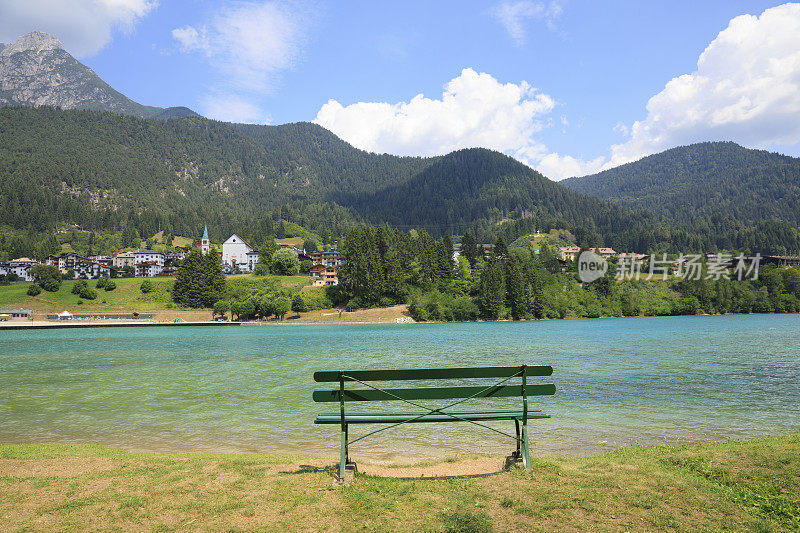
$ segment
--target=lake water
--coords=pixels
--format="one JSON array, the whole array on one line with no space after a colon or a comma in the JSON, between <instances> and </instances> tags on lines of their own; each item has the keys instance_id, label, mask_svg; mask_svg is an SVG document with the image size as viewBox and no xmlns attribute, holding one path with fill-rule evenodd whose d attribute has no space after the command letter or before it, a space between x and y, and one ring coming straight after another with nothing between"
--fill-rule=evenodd
<instances>
[{"instance_id":1,"label":"lake water","mask_svg":"<svg viewBox=\"0 0 800 533\"><path fill-rule=\"evenodd\" d=\"M313 404L313 371L341 369L551 364L557 395L534 399L533 406L553 415L552 419L531 421L532 448L535 454L577 455L641 444L705 441L785 433L800 429L800 314L782 315L714 316L486 323L349 326L125 328L0 331L0 442L97 442L138 451L246 451L285 452L335 457L338 452L338 427L313 425L316 412L336 410L338 404ZM376 460L417 459L467 453L508 453L514 441L468 423L417 424L387 431L353 445L352 456ZM519 405L510 400L492 400L498 407ZM513 434L513 422L493 424ZM356 436L376 427L362 426L350 431ZM403 410L393 401L380 407Z\"/></svg>"}]
</instances>

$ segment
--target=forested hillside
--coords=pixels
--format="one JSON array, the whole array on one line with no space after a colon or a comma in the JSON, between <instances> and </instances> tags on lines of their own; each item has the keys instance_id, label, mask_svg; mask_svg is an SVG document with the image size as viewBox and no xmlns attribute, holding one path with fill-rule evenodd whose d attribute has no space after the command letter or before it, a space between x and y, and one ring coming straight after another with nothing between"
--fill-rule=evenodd
<instances>
[{"instance_id":1,"label":"forested hillside","mask_svg":"<svg viewBox=\"0 0 800 533\"><path fill-rule=\"evenodd\" d=\"M677 223L655 204L634 210L572 191L505 155L485 149L463 150L439 157L420 158L373 154L358 150L317 125L302 123L273 126L237 125L195 117L168 120L146 119L95 111L8 107L0 109L0 220L4 227L26 234L28 243L67 224L98 232L114 232L130 226L146 237L165 229L170 234L197 235L207 223L213 240L219 241L234 231L258 244L276 233L275 222L292 221L318 233L327 242L333 242L355 223L390 224L400 228L423 227L433 235L460 234L469 229L482 241L491 241L500 233L510 242L533 229L568 228L577 236L579 246L607 245L628 251L670 250L675 251L712 250L718 247L748 251L778 251L800 247L798 228L779 223L700 224L690 219ZM0 248L23 252L33 245L15 247L0 239Z\"/></svg>"},{"instance_id":2,"label":"forested hillside","mask_svg":"<svg viewBox=\"0 0 800 533\"><path fill-rule=\"evenodd\" d=\"M672 149L594 175L568 179L560 182L575 191L611 201L626 207L647 209L697 228L714 228L733 225L753 226L765 221L785 222L796 227L800 225L800 159L765 151L744 148L732 142L707 142Z\"/></svg>"},{"instance_id":3,"label":"forested hillside","mask_svg":"<svg viewBox=\"0 0 800 533\"><path fill-rule=\"evenodd\" d=\"M490 231L499 221L533 215L541 222L585 227L595 240L617 241L623 232L639 231L632 214L612 205L574 193L504 155L481 149L466 150L438 158L412 158L373 154L357 150L323 128L305 123L271 126L232 125L196 117L173 120L142 119L103 112L12 107L0 109L0 216L6 226L33 231L50 231L62 223L76 224L87 229L110 232L131 224L144 236L165 229L174 234L195 235L206 222L216 240L235 230L258 242L273 231L270 220L286 219L301 224L329 237L340 235L356 221L425 227L435 234L460 231L472 226Z\"/></svg>"}]
</instances>

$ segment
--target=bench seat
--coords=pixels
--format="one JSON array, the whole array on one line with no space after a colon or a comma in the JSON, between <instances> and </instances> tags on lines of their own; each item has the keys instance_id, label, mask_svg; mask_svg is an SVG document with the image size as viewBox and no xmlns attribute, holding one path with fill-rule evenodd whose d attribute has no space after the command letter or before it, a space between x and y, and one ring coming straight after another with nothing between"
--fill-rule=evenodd
<instances>
[{"instance_id":1,"label":"bench seat","mask_svg":"<svg viewBox=\"0 0 800 533\"><path fill-rule=\"evenodd\" d=\"M347 424L385 423L390 424L405 422L409 423L426 422L459 422L464 420L473 421L514 420L520 420L524 417L522 409L512 410L457 411L445 411L458 417L462 420L441 413L415 412L376 412L346 413L344 419ZM316 424L341 424L341 412L319 413L314 422ZM550 418L550 416L538 410L528 410L527 419L537 419Z\"/></svg>"}]
</instances>

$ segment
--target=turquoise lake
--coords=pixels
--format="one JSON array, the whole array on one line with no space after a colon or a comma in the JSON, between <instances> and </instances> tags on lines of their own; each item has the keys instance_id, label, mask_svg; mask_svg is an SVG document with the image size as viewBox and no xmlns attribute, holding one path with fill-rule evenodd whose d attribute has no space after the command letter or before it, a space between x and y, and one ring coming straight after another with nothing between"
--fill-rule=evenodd
<instances>
[{"instance_id":1,"label":"turquoise lake","mask_svg":"<svg viewBox=\"0 0 800 533\"><path fill-rule=\"evenodd\" d=\"M282 452L335 457L338 452L338 427L313 425L316 412L336 410L337 405L312 403L313 371L342 369L551 364L557 395L533 399L532 406L552 414L552 419L531 421L532 450L539 455L583 455L632 445L720 440L786 433L800 429L800 314L784 315L713 316L486 323L352 326L120 328L0 331L0 443L37 442L97 442L136 451L171 451ZM377 460L419 459L469 453L508 453L514 441L464 423L420 424L390 430L353 445L352 456ZM490 400L498 407L519 405L510 400ZM513 432L513 423L496 423L492 426ZM354 437L369 430L364 426L350 430ZM402 410L395 401L379 407Z\"/></svg>"}]
</instances>

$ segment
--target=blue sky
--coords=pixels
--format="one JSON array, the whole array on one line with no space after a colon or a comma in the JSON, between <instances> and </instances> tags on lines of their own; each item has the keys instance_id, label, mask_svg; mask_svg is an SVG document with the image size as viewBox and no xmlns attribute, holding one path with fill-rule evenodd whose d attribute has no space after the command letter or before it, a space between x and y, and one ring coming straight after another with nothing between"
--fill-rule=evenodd
<instances>
[{"instance_id":1,"label":"blue sky","mask_svg":"<svg viewBox=\"0 0 800 533\"><path fill-rule=\"evenodd\" d=\"M411 155L431 155L466 146L487 146L507 153L557 179L607 168L680 144L704 140L730 140L800 156L800 5L753 1L654 2L544 1L310 2L123 0L28 1L0 0L0 42L38 28L60 37L66 48L114 87L139 103L162 106L185 105L211 118L275 124L315 120L357 146L374 151ZM697 61L706 52L702 68Z\"/></svg>"}]
</instances>

